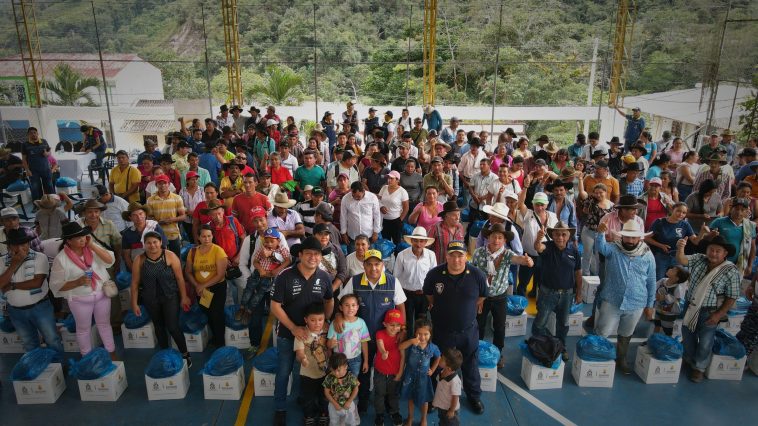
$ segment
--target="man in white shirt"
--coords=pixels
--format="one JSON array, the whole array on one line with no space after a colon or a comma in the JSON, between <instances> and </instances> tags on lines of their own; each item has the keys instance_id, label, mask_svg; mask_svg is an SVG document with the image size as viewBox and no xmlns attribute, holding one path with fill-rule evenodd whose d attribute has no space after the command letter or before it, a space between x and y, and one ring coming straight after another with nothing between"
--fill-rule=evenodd
<instances>
[{"instance_id":1,"label":"man in white shirt","mask_svg":"<svg viewBox=\"0 0 758 426\"><path fill-rule=\"evenodd\" d=\"M220 113L217 117L216 120L218 124L218 128L222 129L227 126L231 129L234 125L235 121L233 116L229 114L229 107L225 104L220 106Z\"/></svg>"},{"instance_id":2,"label":"man in white shirt","mask_svg":"<svg viewBox=\"0 0 758 426\"><path fill-rule=\"evenodd\" d=\"M463 188L468 188L471 179L479 169L481 160L487 156L482 149L482 144L479 138L473 138L469 143L470 149L462 156L458 167L459 175L463 184ZM468 189L464 193L465 198L467 205L471 200L471 199Z\"/></svg>"},{"instance_id":3,"label":"man in white shirt","mask_svg":"<svg viewBox=\"0 0 758 426\"><path fill-rule=\"evenodd\" d=\"M353 252L355 237L362 234L369 236L372 243L376 241L382 225L382 218L380 208L380 204L376 195L370 192L366 191L361 182L353 182L350 187L351 191L342 198L340 209L340 230L343 243L348 245L348 251Z\"/></svg>"},{"instance_id":4,"label":"man in white shirt","mask_svg":"<svg viewBox=\"0 0 758 426\"><path fill-rule=\"evenodd\" d=\"M489 193L489 189L493 183L498 181L498 176L491 172L491 160L487 158L480 159L480 171L473 176L469 183L468 189L471 199L469 204L470 212L470 218L468 230L470 232L472 223L486 217L480 210L487 204L487 200ZM468 231L469 236L471 235Z\"/></svg>"},{"instance_id":5,"label":"man in white shirt","mask_svg":"<svg viewBox=\"0 0 758 426\"><path fill-rule=\"evenodd\" d=\"M56 326L53 307L48 295L49 287L46 279L49 269L48 256L30 249L30 241L34 238L20 228L7 231L8 254L0 258L0 291L4 294L8 304L7 312L10 319L23 343L25 353L40 347L40 334L42 335L47 346L63 355L63 345Z\"/></svg>"},{"instance_id":6,"label":"man in white shirt","mask_svg":"<svg viewBox=\"0 0 758 426\"><path fill-rule=\"evenodd\" d=\"M449 127L445 128L441 133L440 138L445 142L450 145L451 145L455 142L457 130L461 120L454 116L450 118L450 122Z\"/></svg>"},{"instance_id":7,"label":"man in white shirt","mask_svg":"<svg viewBox=\"0 0 758 426\"><path fill-rule=\"evenodd\" d=\"M411 235L407 235L402 238L412 246L401 251L396 258L393 273L400 282L407 299L406 304L406 322L408 335L412 335L415 319L426 318L428 307L427 300L423 293L423 282L428 271L437 266L436 255L426 247L435 240L428 237L424 227L416 227Z\"/></svg>"},{"instance_id":8,"label":"man in white shirt","mask_svg":"<svg viewBox=\"0 0 758 426\"><path fill-rule=\"evenodd\" d=\"M123 231L126 227L126 223L122 217L122 212L127 211L129 204L126 200L113 194L109 193L107 188L103 185L97 184L93 193L93 197L106 206L106 210L102 212L102 217L112 221L118 231Z\"/></svg>"},{"instance_id":9,"label":"man in white shirt","mask_svg":"<svg viewBox=\"0 0 758 426\"><path fill-rule=\"evenodd\" d=\"M337 186L337 177L341 174L346 174L350 184L357 181L360 181L360 176L358 170L355 165L357 158L351 150L347 150L339 152L339 148L335 150L335 156L342 156L329 166L326 175L326 184L329 193Z\"/></svg>"},{"instance_id":10,"label":"man in white shirt","mask_svg":"<svg viewBox=\"0 0 758 426\"><path fill-rule=\"evenodd\" d=\"M603 142L599 141L599 132L589 132L588 138L589 144L582 146L582 159L589 162L592 158L592 154L597 151L601 151L607 154L610 150L610 146Z\"/></svg>"},{"instance_id":11,"label":"man in white shirt","mask_svg":"<svg viewBox=\"0 0 758 426\"><path fill-rule=\"evenodd\" d=\"M293 177L299 165L298 161L295 155L291 154L292 150L293 144L299 145L299 143L296 136L290 136L288 141L284 141L279 145L279 149L281 161L281 165L287 168L290 172Z\"/></svg>"}]
</instances>

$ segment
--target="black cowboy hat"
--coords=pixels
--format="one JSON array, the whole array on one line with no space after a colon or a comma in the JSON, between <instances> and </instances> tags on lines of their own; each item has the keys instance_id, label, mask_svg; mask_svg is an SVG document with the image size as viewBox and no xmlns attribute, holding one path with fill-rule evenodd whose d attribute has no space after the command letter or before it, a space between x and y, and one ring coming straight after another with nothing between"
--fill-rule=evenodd
<instances>
[{"instance_id":1,"label":"black cowboy hat","mask_svg":"<svg viewBox=\"0 0 758 426\"><path fill-rule=\"evenodd\" d=\"M171 154L163 154L160 156L159 163L163 163L165 162L170 163L174 163L175 162Z\"/></svg>"},{"instance_id":2,"label":"black cowboy hat","mask_svg":"<svg viewBox=\"0 0 758 426\"><path fill-rule=\"evenodd\" d=\"M91 234L91 228L87 226L83 227L77 222L70 222L62 225L62 231L61 240L66 240L77 237L84 236Z\"/></svg>"},{"instance_id":3,"label":"black cowboy hat","mask_svg":"<svg viewBox=\"0 0 758 426\"><path fill-rule=\"evenodd\" d=\"M641 164L635 161L635 162L630 163L620 171L624 173L628 171L634 171L641 172L642 170Z\"/></svg>"},{"instance_id":4,"label":"black cowboy hat","mask_svg":"<svg viewBox=\"0 0 758 426\"><path fill-rule=\"evenodd\" d=\"M639 144L634 144L630 149L630 151L636 149L640 151L642 156L647 155L648 152L644 145L637 143Z\"/></svg>"},{"instance_id":5,"label":"black cowboy hat","mask_svg":"<svg viewBox=\"0 0 758 426\"><path fill-rule=\"evenodd\" d=\"M305 238L302 243L298 243L293 245L290 249L290 253L292 257L296 257L304 250L315 250L320 251L322 255L327 255L331 253L331 247L323 248L320 242L315 236L310 236Z\"/></svg>"},{"instance_id":6,"label":"black cowboy hat","mask_svg":"<svg viewBox=\"0 0 758 426\"><path fill-rule=\"evenodd\" d=\"M448 213L453 212L460 211L460 209L457 204L456 201L448 201L443 204L443 209L438 215L439 217L443 217Z\"/></svg>"},{"instance_id":7,"label":"black cowboy hat","mask_svg":"<svg viewBox=\"0 0 758 426\"><path fill-rule=\"evenodd\" d=\"M548 192L553 192L554 189L558 187L563 187L568 191L569 191L574 188L573 187L573 182L572 182L563 181L559 179L552 182L552 183L545 186L545 190Z\"/></svg>"},{"instance_id":8,"label":"black cowboy hat","mask_svg":"<svg viewBox=\"0 0 758 426\"><path fill-rule=\"evenodd\" d=\"M632 208L639 209L643 207L643 205L639 204L639 200L635 196L631 195L624 195L619 198L618 204L617 202L613 207L615 209L628 208Z\"/></svg>"},{"instance_id":9,"label":"black cowboy hat","mask_svg":"<svg viewBox=\"0 0 758 426\"><path fill-rule=\"evenodd\" d=\"M731 257L735 255L737 249L731 244L721 235L717 235L710 240L706 239L701 243L701 247L705 249L706 248L711 245L717 245L723 247L727 252L727 257Z\"/></svg>"},{"instance_id":10,"label":"black cowboy hat","mask_svg":"<svg viewBox=\"0 0 758 426\"><path fill-rule=\"evenodd\" d=\"M6 233L7 238L6 241L0 242L9 245L19 245L24 244L34 239L36 237L28 235L24 229L19 228L19 229L8 230Z\"/></svg>"}]
</instances>

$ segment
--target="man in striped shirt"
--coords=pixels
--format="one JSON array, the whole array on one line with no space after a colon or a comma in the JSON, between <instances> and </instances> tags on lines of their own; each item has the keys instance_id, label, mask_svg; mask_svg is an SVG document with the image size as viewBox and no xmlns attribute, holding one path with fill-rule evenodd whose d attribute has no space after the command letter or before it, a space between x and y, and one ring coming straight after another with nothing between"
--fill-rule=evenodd
<instances>
[{"instance_id":1,"label":"man in striped shirt","mask_svg":"<svg viewBox=\"0 0 758 426\"><path fill-rule=\"evenodd\" d=\"M165 175L159 175L155 180L157 188L157 192L147 200L147 204L152 210L153 217L161 226L168 240L168 248L178 256L180 255L180 247L181 233L177 224L185 219L185 209L183 201L180 196L169 191L169 177Z\"/></svg>"}]
</instances>

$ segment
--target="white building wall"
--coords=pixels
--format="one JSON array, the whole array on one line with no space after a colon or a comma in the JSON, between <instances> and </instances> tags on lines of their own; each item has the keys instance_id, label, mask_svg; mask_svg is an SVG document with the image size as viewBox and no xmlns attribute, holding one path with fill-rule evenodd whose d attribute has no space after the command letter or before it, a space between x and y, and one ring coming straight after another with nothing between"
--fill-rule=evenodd
<instances>
[{"instance_id":1,"label":"white building wall","mask_svg":"<svg viewBox=\"0 0 758 426\"><path fill-rule=\"evenodd\" d=\"M164 94L161 70L146 62L131 62L119 72L114 79L115 87L112 94L113 104L118 106L131 105L142 99L149 100L164 100Z\"/></svg>"}]
</instances>

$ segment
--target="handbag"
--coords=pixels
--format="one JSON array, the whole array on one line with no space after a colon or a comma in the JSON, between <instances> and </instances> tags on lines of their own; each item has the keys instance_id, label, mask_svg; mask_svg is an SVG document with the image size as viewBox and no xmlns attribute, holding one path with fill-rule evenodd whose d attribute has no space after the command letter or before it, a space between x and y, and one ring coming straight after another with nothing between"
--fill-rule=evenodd
<instances>
[{"instance_id":1,"label":"handbag","mask_svg":"<svg viewBox=\"0 0 758 426\"><path fill-rule=\"evenodd\" d=\"M102 288L103 293L109 298L113 298L117 296L119 292L115 282L112 280L108 280L103 283Z\"/></svg>"},{"instance_id":2,"label":"handbag","mask_svg":"<svg viewBox=\"0 0 758 426\"><path fill-rule=\"evenodd\" d=\"M239 267L235 266L234 266L227 268L225 278L228 280L234 280L241 277L242 273Z\"/></svg>"}]
</instances>

